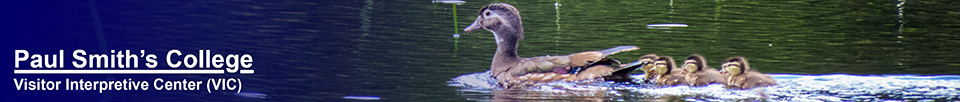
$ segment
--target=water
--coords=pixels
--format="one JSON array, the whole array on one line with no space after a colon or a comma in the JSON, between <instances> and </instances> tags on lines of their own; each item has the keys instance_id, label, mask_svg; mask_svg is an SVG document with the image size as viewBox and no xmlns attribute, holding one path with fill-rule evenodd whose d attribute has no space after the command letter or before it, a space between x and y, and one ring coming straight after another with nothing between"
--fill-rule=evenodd
<instances>
[{"instance_id":1,"label":"water","mask_svg":"<svg viewBox=\"0 0 960 102\"><path fill-rule=\"evenodd\" d=\"M499 90L487 73L469 73L450 79L448 86L458 87L459 95L469 100L488 101L533 100L634 101L643 100L716 101L747 100L807 101L933 101L960 100L958 87L957 71L951 70L958 68L956 51L958 39L958 26L954 24L925 22L920 24L908 23L923 19L927 20L956 21L958 15L948 12L956 12L956 8L925 1L821 1L814 0L794 1L660 1L598 2L566 2L510 3L520 9L527 30L526 39L520 43L520 54L530 57L547 54L564 54L580 51L601 49L605 46L613 46L617 44L640 45L640 50L613 56L621 60L634 61L638 56L648 53L684 57L692 53L700 53L707 57L709 62L718 62L729 56L748 56L756 70L767 73L786 73L772 75L781 85L766 88L750 90L724 90L720 84L703 87L656 87L652 85L629 85L605 83L578 83L558 82L542 85L539 89L523 90ZM948 14L928 14L919 12L943 12ZM479 32L481 37L489 36L489 32ZM948 16L952 18L927 17L924 16ZM469 38L470 34L464 34L461 40ZM569 52L558 52L553 49L561 49Z\"/></svg>"},{"instance_id":2,"label":"water","mask_svg":"<svg viewBox=\"0 0 960 102\"><path fill-rule=\"evenodd\" d=\"M659 100L710 101L734 101L757 100L792 101L935 101L960 100L960 76L954 75L927 76L905 75L893 75L871 76L840 74L817 75L779 74L770 75L780 84L776 86L744 90L726 89L720 84L716 84L700 87L677 86L671 87L661 87L650 84L596 83L558 82L546 83L528 90L503 90L498 88L488 72L463 75L452 79L449 86L460 87L457 92L469 100L486 101L549 100L590 100L613 101L654 101ZM634 75L638 82L642 75Z\"/></svg>"},{"instance_id":3,"label":"water","mask_svg":"<svg viewBox=\"0 0 960 102\"><path fill-rule=\"evenodd\" d=\"M94 9L88 1L73 1L30 3L6 3L15 16L4 16L4 35L14 35L11 47L37 52L82 49L92 52L105 52L110 49L139 49L154 51L207 49L225 53L249 53L256 58L256 75L163 75L164 78L180 78L201 79L213 77L235 77L244 79L243 93L159 92L111 92L100 94L85 92L67 92L74 96L61 99L132 101L354 101L360 100L445 102L450 101L511 99L618 100L763 100L758 93L768 94L766 100L838 100L842 101L869 100L956 100L960 62L960 5L957 0L791 0L787 1L725 0L549 1L506 2L518 7L526 30L525 39L519 43L519 56L563 55L582 51L597 50L623 45L636 45L641 49L610 56L623 62L634 62L637 57L650 53L680 57L696 53L703 54L714 68L726 57L743 56L749 58L753 69L765 73L772 73L781 85L763 90L728 90L710 86L700 88L680 87L654 88L647 85L625 85L606 83L552 83L539 89L515 91L496 90L480 73L487 71L496 47L491 33L486 31L462 32L476 17L478 9L492 2L469 0L452 4L427 0L414 1L380 0L314 1L303 0L279 1L215 0L193 1L116 1L98 0ZM107 78L155 78L159 75L49 75L15 75L15 77L74 78L102 79ZM25 92L11 97L18 99L48 99L47 95L63 92ZM684 24L688 27L647 28L651 24ZM99 24L103 33L100 38L93 26ZM98 22L91 15L91 9L98 10Z\"/></svg>"}]
</instances>

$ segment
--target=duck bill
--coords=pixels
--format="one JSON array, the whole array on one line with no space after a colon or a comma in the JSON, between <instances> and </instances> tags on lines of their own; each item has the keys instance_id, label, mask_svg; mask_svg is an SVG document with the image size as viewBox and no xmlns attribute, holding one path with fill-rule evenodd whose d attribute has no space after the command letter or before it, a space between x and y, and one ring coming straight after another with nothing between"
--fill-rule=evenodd
<instances>
[{"instance_id":1,"label":"duck bill","mask_svg":"<svg viewBox=\"0 0 960 102\"><path fill-rule=\"evenodd\" d=\"M724 74L728 73L727 70L728 69L721 69L719 73Z\"/></svg>"},{"instance_id":2,"label":"duck bill","mask_svg":"<svg viewBox=\"0 0 960 102\"><path fill-rule=\"evenodd\" d=\"M476 20L469 26L464 29L465 32L470 32L474 30L476 30L482 28L480 23L482 19L479 15Z\"/></svg>"}]
</instances>

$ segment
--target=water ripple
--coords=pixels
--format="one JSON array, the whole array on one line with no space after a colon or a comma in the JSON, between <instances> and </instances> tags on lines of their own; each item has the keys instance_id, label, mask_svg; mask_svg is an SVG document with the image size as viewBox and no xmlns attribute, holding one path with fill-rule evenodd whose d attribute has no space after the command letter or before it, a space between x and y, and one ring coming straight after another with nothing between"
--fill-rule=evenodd
<instances>
[{"instance_id":1,"label":"water ripple","mask_svg":"<svg viewBox=\"0 0 960 102\"><path fill-rule=\"evenodd\" d=\"M931 76L909 75L858 75L838 74L816 75L781 74L770 74L777 81L779 86L741 90L726 89L717 84L700 87L677 86L673 87L658 87L648 84L595 83L558 82L546 83L534 88L523 90L529 92L511 92L515 93L524 93L524 98L504 98L513 100L520 99L568 99L572 96L603 96L602 100L622 101L627 100L654 100L705 101L757 100L798 101L935 101L953 101L960 100L960 75L941 75ZM460 95L472 100L501 100L503 96L496 94L499 90L494 79L489 77L489 72L462 75L449 81L449 86L459 87ZM596 95L597 92L606 93L603 95ZM632 75L639 79L642 75ZM534 96L538 98L528 98Z\"/></svg>"}]
</instances>

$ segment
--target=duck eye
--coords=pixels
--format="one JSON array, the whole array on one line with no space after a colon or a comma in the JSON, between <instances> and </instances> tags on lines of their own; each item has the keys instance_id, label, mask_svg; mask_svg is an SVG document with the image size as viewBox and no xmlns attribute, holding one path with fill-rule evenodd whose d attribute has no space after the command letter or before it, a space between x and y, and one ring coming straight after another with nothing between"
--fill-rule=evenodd
<instances>
[{"instance_id":1,"label":"duck eye","mask_svg":"<svg viewBox=\"0 0 960 102\"><path fill-rule=\"evenodd\" d=\"M486 11L484 15L486 16L490 16L491 13L488 11L487 13Z\"/></svg>"}]
</instances>

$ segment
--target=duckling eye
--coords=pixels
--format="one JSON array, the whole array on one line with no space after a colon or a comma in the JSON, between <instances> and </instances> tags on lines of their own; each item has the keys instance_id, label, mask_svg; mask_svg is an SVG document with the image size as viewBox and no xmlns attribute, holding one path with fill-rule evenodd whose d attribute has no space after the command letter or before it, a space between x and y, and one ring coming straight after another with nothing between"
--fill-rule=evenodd
<instances>
[{"instance_id":1,"label":"duckling eye","mask_svg":"<svg viewBox=\"0 0 960 102\"><path fill-rule=\"evenodd\" d=\"M723 67L727 67L734 66L734 64L727 62L729 63L725 63L721 66Z\"/></svg>"},{"instance_id":2,"label":"duckling eye","mask_svg":"<svg viewBox=\"0 0 960 102\"><path fill-rule=\"evenodd\" d=\"M739 67L739 65L733 64L729 64L725 66L723 67Z\"/></svg>"},{"instance_id":3,"label":"duckling eye","mask_svg":"<svg viewBox=\"0 0 960 102\"><path fill-rule=\"evenodd\" d=\"M490 16L491 13L488 11L487 13L486 11L484 15L486 16Z\"/></svg>"}]
</instances>

